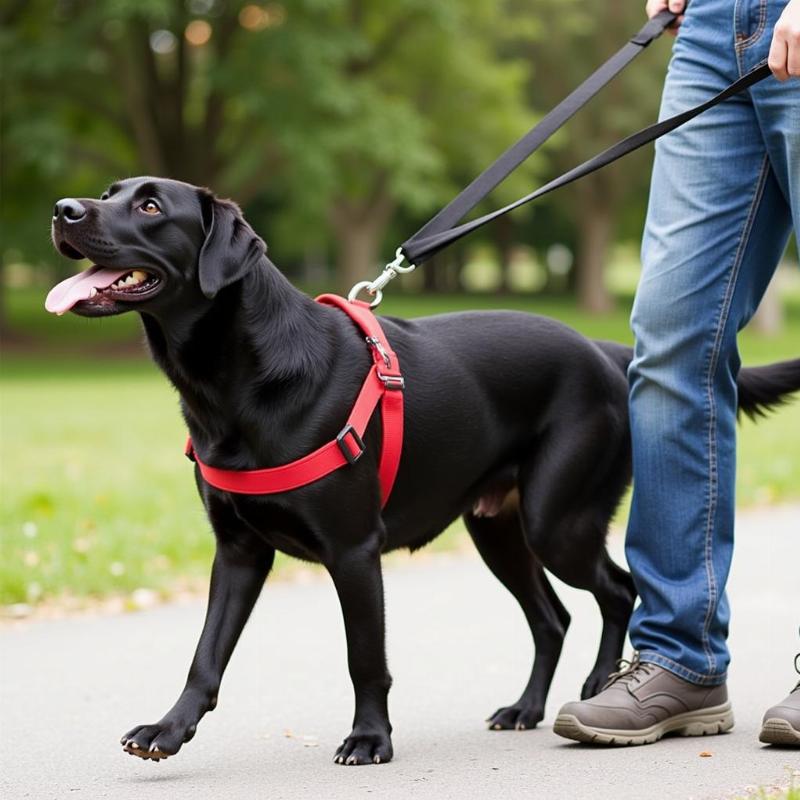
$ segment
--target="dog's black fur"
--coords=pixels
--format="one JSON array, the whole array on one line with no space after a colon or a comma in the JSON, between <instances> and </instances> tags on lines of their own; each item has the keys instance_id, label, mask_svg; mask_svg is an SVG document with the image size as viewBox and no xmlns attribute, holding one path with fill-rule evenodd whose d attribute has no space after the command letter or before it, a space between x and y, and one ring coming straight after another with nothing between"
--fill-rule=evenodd
<instances>
[{"instance_id":1,"label":"dog's black fur","mask_svg":"<svg viewBox=\"0 0 800 800\"><path fill-rule=\"evenodd\" d=\"M385 656L381 554L394 548L422 548L461 514L485 563L522 605L536 646L531 678L518 701L493 713L490 728L533 728L543 717L545 700L570 618L546 577L545 568L569 584L592 592L601 610L603 630L596 662L583 687L583 697L597 693L620 655L636 592L629 574L612 562L605 549L606 527L631 478L626 371L632 355L628 346L589 340L557 321L529 314L499 311L455 313L414 320L380 319L406 376L404 445L398 477L387 507L381 512L377 467L381 438L379 414L366 430L366 454L356 463L303 488L272 496L234 495L209 487L195 471L198 489L217 538L207 617L183 693L159 723L134 727L121 740L127 752L156 759L173 754L192 737L202 716L215 705L223 671L272 565L276 550L326 565L342 603L355 704L353 729L336 752L337 763L384 763L393 757L386 697L391 683ZM198 454L208 464L229 469L253 469L291 462L337 436L372 361L362 335L342 311L317 304L292 286L266 257L266 248L232 202L216 199L209 191L170 180L137 177L117 183L99 200L77 200L80 211L57 210L53 225L54 243L62 253L112 267L145 269L153 278L138 294L105 290L73 307L75 312L90 317L139 310L153 357L180 392L183 412ZM800 388L800 359L739 374L739 407L752 415Z\"/></svg>"}]
</instances>

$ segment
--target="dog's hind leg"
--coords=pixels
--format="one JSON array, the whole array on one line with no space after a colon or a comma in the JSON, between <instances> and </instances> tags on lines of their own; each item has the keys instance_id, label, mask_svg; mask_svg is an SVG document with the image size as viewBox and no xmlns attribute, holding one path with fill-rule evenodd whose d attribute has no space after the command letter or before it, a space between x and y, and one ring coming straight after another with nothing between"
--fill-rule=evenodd
<instances>
[{"instance_id":1,"label":"dog's hind leg","mask_svg":"<svg viewBox=\"0 0 800 800\"><path fill-rule=\"evenodd\" d=\"M543 717L546 698L559 657L570 618L548 580L540 563L526 546L517 510L505 508L495 517L478 517L471 513L465 515L465 524L481 556L492 572L518 601L528 622L534 642L535 656L529 680L519 699L510 706L500 708L488 719L489 727L493 730L534 728Z\"/></svg>"},{"instance_id":2,"label":"dog's hind leg","mask_svg":"<svg viewBox=\"0 0 800 800\"><path fill-rule=\"evenodd\" d=\"M621 654L636 594L631 576L613 562L606 550L605 541L610 519L625 489L629 474L627 430L615 425L598 410L579 419L565 420L564 427L550 432L548 439L521 468L519 480L522 525L527 543L546 569L569 585L590 591L596 599L602 616L603 626L596 662L582 688L582 697L588 697L600 691Z\"/></svg>"},{"instance_id":3,"label":"dog's hind leg","mask_svg":"<svg viewBox=\"0 0 800 800\"><path fill-rule=\"evenodd\" d=\"M604 549L598 566L592 591L599 605L603 621L603 627L596 661L582 688L581 698L585 699L594 696L603 688L621 655L629 622L636 596L636 592L631 575L615 563Z\"/></svg>"}]
</instances>

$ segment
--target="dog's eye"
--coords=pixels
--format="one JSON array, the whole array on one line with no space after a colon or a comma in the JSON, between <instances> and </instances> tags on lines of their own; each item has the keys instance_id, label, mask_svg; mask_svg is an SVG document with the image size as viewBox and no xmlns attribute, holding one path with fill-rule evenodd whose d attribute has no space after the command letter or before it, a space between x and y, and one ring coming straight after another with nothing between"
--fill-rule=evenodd
<instances>
[{"instance_id":1,"label":"dog's eye","mask_svg":"<svg viewBox=\"0 0 800 800\"><path fill-rule=\"evenodd\" d=\"M139 210L146 214L151 215L156 215L161 213L161 210L159 206L156 201L152 199L147 199L139 208Z\"/></svg>"}]
</instances>

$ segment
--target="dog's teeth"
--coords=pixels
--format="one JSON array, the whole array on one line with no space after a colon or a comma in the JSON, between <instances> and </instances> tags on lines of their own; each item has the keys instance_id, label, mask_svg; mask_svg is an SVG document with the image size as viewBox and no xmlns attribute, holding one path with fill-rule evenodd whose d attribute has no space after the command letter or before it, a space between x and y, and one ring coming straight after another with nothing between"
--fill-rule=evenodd
<instances>
[{"instance_id":1,"label":"dog's teeth","mask_svg":"<svg viewBox=\"0 0 800 800\"><path fill-rule=\"evenodd\" d=\"M90 297L91 298L95 297L98 293L98 291L97 289L93 287L90 292L89 298Z\"/></svg>"},{"instance_id":2,"label":"dog's teeth","mask_svg":"<svg viewBox=\"0 0 800 800\"><path fill-rule=\"evenodd\" d=\"M132 276L137 283L143 282L146 279L147 275L146 273L140 270L133 270Z\"/></svg>"}]
</instances>

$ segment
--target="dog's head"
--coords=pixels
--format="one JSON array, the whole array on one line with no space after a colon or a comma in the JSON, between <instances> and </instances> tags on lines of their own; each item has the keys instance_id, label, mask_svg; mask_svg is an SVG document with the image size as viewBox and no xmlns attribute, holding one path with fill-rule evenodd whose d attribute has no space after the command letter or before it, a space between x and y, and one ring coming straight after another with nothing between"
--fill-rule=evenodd
<instances>
[{"instance_id":1,"label":"dog's head","mask_svg":"<svg viewBox=\"0 0 800 800\"><path fill-rule=\"evenodd\" d=\"M106 316L133 310L143 311L165 309L188 293L212 298L223 288L241 279L259 263L266 251L265 244L245 221L237 204L217 198L208 190L177 181L159 178L141 177L116 182L98 199L62 199L55 204L52 225L52 240L59 252L71 258L92 260L94 266L60 283L49 292L46 309L59 315L69 310L84 316Z\"/></svg>"}]
</instances>

